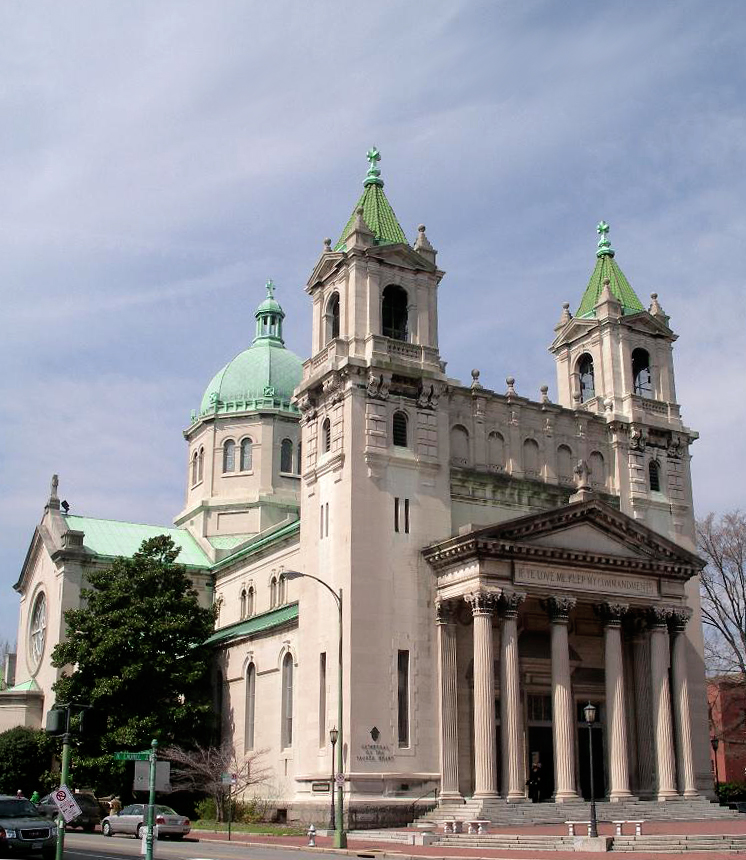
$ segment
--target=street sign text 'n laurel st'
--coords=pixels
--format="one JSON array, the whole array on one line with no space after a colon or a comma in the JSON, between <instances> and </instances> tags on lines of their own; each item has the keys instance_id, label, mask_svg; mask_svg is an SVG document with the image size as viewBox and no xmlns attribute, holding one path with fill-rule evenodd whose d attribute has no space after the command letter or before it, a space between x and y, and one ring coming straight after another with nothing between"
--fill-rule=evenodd
<instances>
[{"instance_id":1,"label":"street sign text 'n laurel st'","mask_svg":"<svg viewBox=\"0 0 746 860\"><path fill-rule=\"evenodd\" d=\"M114 760L123 761L147 761L151 754L146 751L144 752L115 752L113 755Z\"/></svg>"}]
</instances>

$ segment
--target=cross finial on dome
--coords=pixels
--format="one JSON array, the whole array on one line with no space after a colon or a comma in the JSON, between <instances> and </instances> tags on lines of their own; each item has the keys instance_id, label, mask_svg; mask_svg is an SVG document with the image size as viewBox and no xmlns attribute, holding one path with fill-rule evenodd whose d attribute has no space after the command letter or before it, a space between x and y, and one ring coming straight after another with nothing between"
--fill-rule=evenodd
<instances>
[{"instance_id":1,"label":"cross finial on dome","mask_svg":"<svg viewBox=\"0 0 746 860\"><path fill-rule=\"evenodd\" d=\"M267 296L274 299L274 294L275 286L271 278L266 281Z\"/></svg>"},{"instance_id":2,"label":"cross finial on dome","mask_svg":"<svg viewBox=\"0 0 746 860\"><path fill-rule=\"evenodd\" d=\"M383 187L384 184L380 177L381 170L376 166L381 159L381 155L377 147L373 146L368 151L366 155L369 162L369 167L368 172L363 184L366 187L370 185L376 185Z\"/></svg>"},{"instance_id":3,"label":"cross finial on dome","mask_svg":"<svg viewBox=\"0 0 746 860\"><path fill-rule=\"evenodd\" d=\"M609 256L613 257L615 253L611 246L610 241L608 237L609 229L608 223L602 220L597 226L597 232L600 236L598 244L597 256Z\"/></svg>"}]
</instances>

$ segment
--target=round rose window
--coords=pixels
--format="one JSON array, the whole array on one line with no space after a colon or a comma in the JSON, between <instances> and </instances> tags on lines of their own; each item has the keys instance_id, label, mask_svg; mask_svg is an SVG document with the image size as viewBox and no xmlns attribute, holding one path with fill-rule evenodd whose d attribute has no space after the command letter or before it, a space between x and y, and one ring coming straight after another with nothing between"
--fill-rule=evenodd
<instances>
[{"instance_id":1,"label":"round rose window","mask_svg":"<svg viewBox=\"0 0 746 860\"><path fill-rule=\"evenodd\" d=\"M44 652L46 633L47 613L46 598L43 592L36 597L31 615L29 630L29 644L30 662L34 671L38 669Z\"/></svg>"}]
</instances>

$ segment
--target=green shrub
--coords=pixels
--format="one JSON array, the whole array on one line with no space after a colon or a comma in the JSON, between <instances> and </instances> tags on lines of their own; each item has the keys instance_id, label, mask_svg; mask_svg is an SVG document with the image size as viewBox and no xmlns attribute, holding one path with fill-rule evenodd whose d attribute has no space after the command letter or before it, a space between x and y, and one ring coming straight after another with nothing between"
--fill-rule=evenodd
<instances>
[{"instance_id":1,"label":"green shrub","mask_svg":"<svg viewBox=\"0 0 746 860\"><path fill-rule=\"evenodd\" d=\"M34 790L42 791L48 787L48 778L54 747L54 740L47 736L44 731L19 726L0 733L0 793L15 794L19 788L29 797Z\"/></svg>"},{"instance_id":2,"label":"green shrub","mask_svg":"<svg viewBox=\"0 0 746 860\"><path fill-rule=\"evenodd\" d=\"M721 804L727 805L729 803L739 801L746 801L746 783L739 781L720 783L717 790L718 796Z\"/></svg>"},{"instance_id":3,"label":"green shrub","mask_svg":"<svg viewBox=\"0 0 746 860\"><path fill-rule=\"evenodd\" d=\"M208 797L196 803L195 808L196 815L198 819L212 821L216 820L217 812L214 799Z\"/></svg>"}]
</instances>

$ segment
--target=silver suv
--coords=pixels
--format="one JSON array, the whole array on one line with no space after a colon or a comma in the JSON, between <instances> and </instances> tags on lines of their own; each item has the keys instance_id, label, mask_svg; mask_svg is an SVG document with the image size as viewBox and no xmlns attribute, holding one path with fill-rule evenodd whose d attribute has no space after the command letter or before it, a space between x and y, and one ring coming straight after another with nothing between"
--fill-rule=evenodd
<instances>
[{"instance_id":1,"label":"silver suv","mask_svg":"<svg viewBox=\"0 0 746 860\"><path fill-rule=\"evenodd\" d=\"M44 860L53 860L56 850L57 828L52 822L40 816L35 806L27 799L0 794L0 856L23 856L31 854L41 854Z\"/></svg>"}]
</instances>

